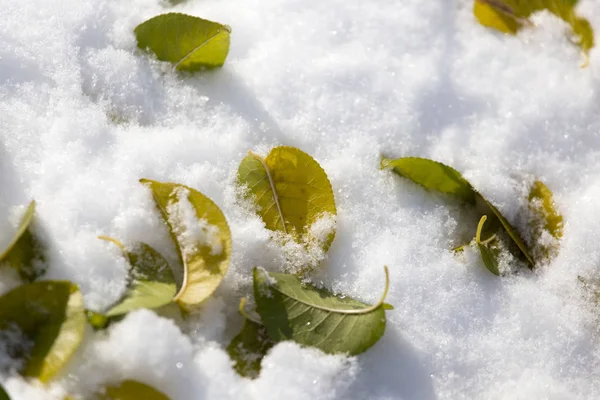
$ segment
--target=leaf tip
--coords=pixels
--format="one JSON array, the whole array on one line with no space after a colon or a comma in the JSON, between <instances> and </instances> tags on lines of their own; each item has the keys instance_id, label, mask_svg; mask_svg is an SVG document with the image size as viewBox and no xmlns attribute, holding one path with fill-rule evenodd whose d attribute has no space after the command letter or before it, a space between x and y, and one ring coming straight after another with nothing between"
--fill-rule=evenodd
<instances>
[{"instance_id":1,"label":"leaf tip","mask_svg":"<svg viewBox=\"0 0 600 400\"><path fill-rule=\"evenodd\" d=\"M388 169L393 161L394 160L392 160L388 158L383 157L380 162L380 170Z\"/></svg>"}]
</instances>

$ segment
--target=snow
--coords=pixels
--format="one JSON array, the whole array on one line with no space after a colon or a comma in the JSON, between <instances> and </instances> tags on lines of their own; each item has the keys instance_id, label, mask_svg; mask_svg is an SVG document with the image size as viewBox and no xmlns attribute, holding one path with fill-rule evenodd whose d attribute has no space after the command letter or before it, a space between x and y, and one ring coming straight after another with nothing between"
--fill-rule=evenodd
<instances>
[{"instance_id":1,"label":"snow","mask_svg":"<svg viewBox=\"0 0 600 400\"><path fill-rule=\"evenodd\" d=\"M87 308L101 309L118 299L125 283L126 266L98 235L109 235L124 243L146 242L173 261L176 253L147 188L137 182L141 178L175 182L200 190L222 208L232 231L233 251L228 275L212 298L186 322L139 309L103 333L87 332L83 345L63 376L46 389L15 376L1 377L8 391L17 399L61 399L65 393L90 393L106 382L130 378L149 383L176 399L280 398L301 399L455 399L596 398L600 395L598 335L598 312L577 277L599 278L600 158L600 50L592 49L587 69L581 54L564 34L565 24L546 12L533 17L536 25L511 38L479 26L471 14L472 0L381 0L376 3L360 1L189 0L173 8L158 0L113 1L109 0L0 0L0 184L0 244L8 244L16 227L9 216L32 199L37 200L37 231L47 248L48 279L70 279L81 287ZM337 291L370 302L377 301L383 287L382 265L389 265L391 283L387 302L393 305L383 339L367 352L354 358L327 355L289 343L278 344L264 360L263 374L253 382L236 376L224 348L242 325L237 309L240 297L250 295L252 266L280 272L286 256L256 215L250 214L236 201L234 183L237 166L249 149L263 153L278 145L295 146L312 155L327 172L337 201L336 237L315 279ZM459 258L450 251L472 222L458 205L378 168L380 157L425 156L454 166L522 230L528 183L539 178L551 188L566 221L559 256L539 270L499 279L490 275L472 249ZM225 68L196 75L178 74L136 50L133 28L146 19L172 9L231 25L232 47ZM578 11L600 30L600 2L581 0ZM14 278L0 285L3 292L14 286Z\"/></svg>"}]
</instances>

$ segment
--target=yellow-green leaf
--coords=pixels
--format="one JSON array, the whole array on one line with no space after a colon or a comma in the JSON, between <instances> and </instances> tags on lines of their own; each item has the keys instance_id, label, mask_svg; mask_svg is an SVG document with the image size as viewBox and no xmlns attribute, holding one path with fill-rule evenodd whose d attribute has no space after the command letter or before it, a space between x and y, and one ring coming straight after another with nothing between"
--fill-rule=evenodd
<instances>
[{"instance_id":1,"label":"yellow-green leaf","mask_svg":"<svg viewBox=\"0 0 600 400\"><path fill-rule=\"evenodd\" d=\"M475 203L475 192L469 182L464 179L460 173L453 168L441 163L427 159L412 157L405 157L394 160L383 158L381 162L381 168L386 169L390 168L399 175L409 179L429 190L433 190L453 196L467 203Z\"/></svg>"},{"instance_id":2,"label":"yellow-green leaf","mask_svg":"<svg viewBox=\"0 0 600 400\"><path fill-rule=\"evenodd\" d=\"M161 307L171 302L176 293L176 283L171 269L168 263L160 253L147 244L140 242L127 249L114 239L108 238L107 239L116 243L122 248L125 256L128 260L131 267L129 272L128 287L124 296L112 307L105 314L106 318L124 314L137 309L143 308L147 308L151 309Z\"/></svg>"},{"instance_id":3,"label":"yellow-green leaf","mask_svg":"<svg viewBox=\"0 0 600 400\"><path fill-rule=\"evenodd\" d=\"M216 289L227 272L231 251L231 236L229 227L223 214L217 205L210 199L194 189L174 183L163 183L145 179L139 181L147 185L152 191L154 200L163 218L169 227L173 239L176 245L183 268L184 276L178 292L173 299L181 305L188 306L199 304L211 295Z\"/></svg>"},{"instance_id":4,"label":"yellow-green leaf","mask_svg":"<svg viewBox=\"0 0 600 400\"><path fill-rule=\"evenodd\" d=\"M0 298L0 330L16 330L28 341L32 342L32 347L26 350L24 354L11 354L15 356L25 356L26 363L21 373L25 376L37 378L43 382L49 381L68 361L79 345L83 337L86 322L83 305L83 298L77 286L67 281L41 281L17 287Z\"/></svg>"},{"instance_id":5,"label":"yellow-green leaf","mask_svg":"<svg viewBox=\"0 0 600 400\"><path fill-rule=\"evenodd\" d=\"M267 229L291 235L296 240L307 246L316 245L327 251L335 236L335 227L333 223L327 224L325 235L321 232L317 234L311 229L326 218L334 218L337 214L332 187L326 173L312 157L297 148L282 146L272 149L265 159L251 151L242 161L238 170L238 182L248 188L246 195L253 200L258 207L258 212L265 224Z\"/></svg>"},{"instance_id":6,"label":"yellow-green leaf","mask_svg":"<svg viewBox=\"0 0 600 400\"><path fill-rule=\"evenodd\" d=\"M475 0L474 7L474 14L478 20L483 25L497 29L505 33L516 34L518 30L528 23L528 19L533 13L544 10L547 10L563 20L570 25L573 33L578 38L576 43L586 54L594 45L594 32L588 20L577 16L575 9L578 0Z\"/></svg>"},{"instance_id":7,"label":"yellow-green leaf","mask_svg":"<svg viewBox=\"0 0 600 400\"><path fill-rule=\"evenodd\" d=\"M229 50L231 30L229 26L181 13L169 13L154 17L137 26L135 32L139 48L144 50L148 49L154 53L159 60L173 63L178 70L194 71L209 68L219 67L223 65L228 54Z\"/></svg>"},{"instance_id":8,"label":"yellow-green leaf","mask_svg":"<svg viewBox=\"0 0 600 400\"><path fill-rule=\"evenodd\" d=\"M38 271L35 266L35 262L41 258L39 251L39 245L35 239L29 228L35 213L35 201L31 201L20 221L18 228L11 242L6 249L0 256L0 262L6 263L19 272L20 276L25 280L32 281L40 275L42 271Z\"/></svg>"},{"instance_id":9,"label":"yellow-green leaf","mask_svg":"<svg viewBox=\"0 0 600 400\"><path fill-rule=\"evenodd\" d=\"M555 255L558 249L558 241L562 238L564 225L563 218L556 206L552 192L542 181L535 181L529 193L529 206L533 216L531 223L534 239L537 244L536 251L540 253L540 257L546 258L550 258ZM554 243L548 243L540 238L545 230L554 238Z\"/></svg>"},{"instance_id":10,"label":"yellow-green leaf","mask_svg":"<svg viewBox=\"0 0 600 400\"><path fill-rule=\"evenodd\" d=\"M119 384L120 385L106 387L104 394L100 396L100 400L169 400L169 397L156 389L150 386L140 382L132 380L126 380Z\"/></svg>"}]
</instances>

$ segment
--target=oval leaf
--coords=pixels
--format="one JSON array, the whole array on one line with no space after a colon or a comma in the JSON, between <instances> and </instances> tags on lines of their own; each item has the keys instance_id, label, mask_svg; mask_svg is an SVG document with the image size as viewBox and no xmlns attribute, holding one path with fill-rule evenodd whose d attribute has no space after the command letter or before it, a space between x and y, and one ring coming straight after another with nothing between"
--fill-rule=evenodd
<instances>
[{"instance_id":1,"label":"oval leaf","mask_svg":"<svg viewBox=\"0 0 600 400\"><path fill-rule=\"evenodd\" d=\"M169 400L169 397L152 387L137 381L131 380L126 380L117 386L111 386L107 387L104 394L99 399L106 400Z\"/></svg>"},{"instance_id":2,"label":"oval leaf","mask_svg":"<svg viewBox=\"0 0 600 400\"><path fill-rule=\"evenodd\" d=\"M268 335L264 326L246 318L244 325L241 331L232 340L226 350L234 362L234 368L239 375L253 379L259 376L261 365L261 361L269 350L275 343Z\"/></svg>"},{"instance_id":3,"label":"oval leaf","mask_svg":"<svg viewBox=\"0 0 600 400\"><path fill-rule=\"evenodd\" d=\"M134 31L138 42L138 47L144 50L148 49L154 53L159 60L173 63L178 70L194 71L209 68L219 67L223 65L228 54L229 50L231 30L229 26L192 16L179 13L169 13L154 17L137 26Z\"/></svg>"},{"instance_id":4,"label":"oval leaf","mask_svg":"<svg viewBox=\"0 0 600 400\"><path fill-rule=\"evenodd\" d=\"M270 273L258 268L254 268L254 292L258 312L269 336L275 341L292 340L302 345L316 347L327 353L344 353L355 355L365 351L376 343L384 334L386 322L383 299L375 305L371 306L347 297L339 297L326 290L302 283L301 279L293 275L277 273ZM387 294L388 281L386 268L386 289L383 297Z\"/></svg>"},{"instance_id":5,"label":"oval leaf","mask_svg":"<svg viewBox=\"0 0 600 400\"><path fill-rule=\"evenodd\" d=\"M29 228L35 213L36 201L31 201L21 219L17 231L8 247L0 256L0 262L5 262L13 268L17 270L22 278L31 282L40 275L40 271L36 271L34 264L36 260L40 258L37 250L39 246Z\"/></svg>"},{"instance_id":6,"label":"oval leaf","mask_svg":"<svg viewBox=\"0 0 600 400\"><path fill-rule=\"evenodd\" d=\"M296 148L281 146L273 149L265 159L251 152L242 161L238 170L238 179L239 183L248 187L247 195L258 205L258 213L264 221L267 229L292 235L296 240L300 240L307 246L316 242L325 251L329 248L335 236L335 227L331 227L330 232L323 237L316 237L311 228L315 223L325 218L335 217L337 214L333 192L330 182L325 172L312 157Z\"/></svg>"},{"instance_id":7,"label":"oval leaf","mask_svg":"<svg viewBox=\"0 0 600 400\"><path fill-rule=\"evenodd\" d=\"M489 239L486 243L481 240L481 235L482 229L487 218L484 214L481 218L478 225L476 236L476 242L480 251L481 257L483 262L486 267L492 274L496 275L500 275L497 258L497 254L494 253L488 246L489 242L493 240L493 238Z\"/></svg>"},{"instance_id":8,"label":"oval leaf","mask_svg":"<svg viewBox=\"0 0 600 400\"><path fill-rule=\"evenodd\" d=\"M154 200L163 218L169 227L172 237L176 244L184 272L184 277L180 289L173 299L183 305L194 305L202 302L214 292L227 272L231 251L231 236L229 227L223 214L217 205L210 199L194 189L174 183L164 183L143 179L139 181L149 186L152 191Z\"/></svg>"},{"instance_id":9,"label":"oval leaf","mask_svg":"<svg viewBox=\"0 0 600 400\"><path fill-rule=\"evenodd\" d=\"M176 283L171 269L167 261L163 258L161 254L146 243L138 243L130 249L124 249L124 254L128 260L131 266L129 273L129 280L128 287L124 296L119 302L105 313L106 318L124 314L137 309L143 308L147 308L151 309L161 307L171 302L176 293Z\"/></svg>"},{"instance_id":10,"label":"oval leaf","mask_svg":"<svg viewBox=\"0 0 600 400\"><path fill-rule=\"evenodd\" d=\"M0 330L16 329L28 340L32 342L32 348L25 354L26 362L25 366L21 372L25 376L37 378L43 382L47 382L64 366L75 351L83 338L86 320L83 305L83 298L77 286L67 281L41 281L17 287L0 298Z\"/></svg>"},{"instance_id":11,"label":"oval leaf","mask_svg":"<svg viewBox=\"0 0 600 400\"><path fill-rule=\"evenodd\" d=\"M461 174L453 168L441 163L427 159L412 157L406 157L393 160L385 158L382 159L381 164L382 169L392 168L394 172L428 189L454 196L467 203L475 203L475 192L469 182L463 178Z\"/></svg>"}]
</instances>

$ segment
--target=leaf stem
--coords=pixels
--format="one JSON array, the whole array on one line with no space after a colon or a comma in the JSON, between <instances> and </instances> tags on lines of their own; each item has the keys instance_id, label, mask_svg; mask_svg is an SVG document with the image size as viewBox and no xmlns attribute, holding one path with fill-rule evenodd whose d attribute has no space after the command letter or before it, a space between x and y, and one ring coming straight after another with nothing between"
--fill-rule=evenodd
<instances>
[{"instance_id":1,"label":"leaf stem","mask_svg":"<svg viewBox=\"0 0 600 400\"><path fill-rule=\"evenodd\" d=\"M101 235L96 238L110 242L116 245L123 251L125 250L125 248L123 244L117 240L111 237Z\"/></svg>"},{"instance_id":2,"label":"leaf stem","mask_svg":"<svg viewBox=\"0 0 600 400\"><path fill-rule=\"evenodd\" d=\"M479 221L476 233L476 243L480 244L484 244L481 241L481 232L484 224L487 219L487 215L483 215Z\"/></svg>"},{"instance_id":3,"label":"leaf stem","mask_svg":"<svg viewBox=\"0 0 600 400\"><path fill-rule=\"evenodd\" d=\"M283 231L287 234L286 226L283 214L281 209L277 192L274 183L270 170L265 160L259 155L249 150L247 153L256 159L261 163L267 174L269 181L273 194L274 199L283 227Z\"/></svg>"}]
</instances>

